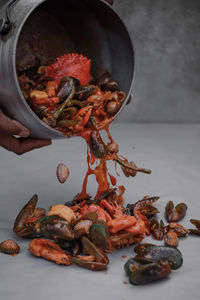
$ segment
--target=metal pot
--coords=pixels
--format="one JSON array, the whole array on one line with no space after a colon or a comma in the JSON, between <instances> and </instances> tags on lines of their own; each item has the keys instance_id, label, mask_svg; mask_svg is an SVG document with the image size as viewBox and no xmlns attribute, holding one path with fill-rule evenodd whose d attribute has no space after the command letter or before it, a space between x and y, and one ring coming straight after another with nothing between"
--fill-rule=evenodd
<instances>
[{"instance_id":1,"label":"metal pot","mask_svg":"<svg viewBox=\"0 0 200 300\"><path fill-rule=\"evenodd\" d=\"M64 138L64 135L48 126L38 118L36 114L30 108L23 96L17 78L17 72L20 68L28 66L39 58L41 64L51 63L56 57L69 52L76 52L81 53L91 59L92 63L92 73L93 77L97 77L106 69L110 72L114 80L118 82L119 88L125 92L127 96L124 105L127 103L130 97L134 78L134 53L132 43L127 30L121 19L105 1L97 0L56 0L1 0L0 7L0 30L1 34L0 47L0 107L10 116L19 121L31 130L31 137L55 139Z\"/></svg>"}]
</instances>

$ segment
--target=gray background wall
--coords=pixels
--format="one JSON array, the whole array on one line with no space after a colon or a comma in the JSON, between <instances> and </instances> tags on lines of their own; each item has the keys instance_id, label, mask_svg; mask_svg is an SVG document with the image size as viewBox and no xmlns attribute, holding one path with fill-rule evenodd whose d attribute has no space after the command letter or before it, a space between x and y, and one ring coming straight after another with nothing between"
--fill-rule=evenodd
<instances>
[{"instance_id":1,"label":"gray background wall","mask_svg":"<svg viewBox=\"0 0 200 300\"><path fill-rule=\"evenodd\" d=\"M124 109L117 120L121 122L128 121L200 121L200 0L115 0L114 8L119 14L125 22L133 39L136 56L136 74L134 88L134 101L129 107Z\"/></svg>"}]
</instances>

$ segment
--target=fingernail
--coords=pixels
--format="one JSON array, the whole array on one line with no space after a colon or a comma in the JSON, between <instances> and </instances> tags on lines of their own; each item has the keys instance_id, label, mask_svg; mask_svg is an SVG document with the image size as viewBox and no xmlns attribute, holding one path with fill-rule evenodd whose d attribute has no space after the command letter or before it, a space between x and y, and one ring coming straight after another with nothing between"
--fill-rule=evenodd
<instances>
[{"instance_id":1,"label":"fingernail","mask_svg":"<svg viewBox=\"0 0 200 300\"><path fill-rule=\"evenodd\" d=\"M25 138L29 136L30 135L30 131L27 129L23 129L25 130L20 131L18 135L21 137Z\"/></svg>"},{"instance_id":2,"label":"fingernail","mask_svg":"<svg viewBox=\"0 0 200 300\"><path fill-rule=\"evenodd\" d=\"M16 134L19 136L25 138L29 136L30 134L30 130L17 121L16 120L12 120L12 121L15 125L17 128L17 132L19 129L19 133Z\"/></svg>"}]
</instances>

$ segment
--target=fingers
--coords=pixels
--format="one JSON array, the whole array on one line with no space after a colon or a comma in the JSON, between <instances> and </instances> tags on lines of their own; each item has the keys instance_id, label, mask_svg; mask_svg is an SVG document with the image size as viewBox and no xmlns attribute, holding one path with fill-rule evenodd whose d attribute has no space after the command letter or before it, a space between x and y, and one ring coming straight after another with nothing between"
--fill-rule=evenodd
<instances>
[{"instance_id":1,"label":"fingers","mask_svg":"<svg viewBox=\"0 0 200 300\"><path fill-rule=\"evenodd\" d=\"M17 135L23 137L27 137L31 134L30 133L29 129L28 129L17 121L11 119L4 115L2 111L0 109L0 132L1 134L10 135Z\"/></svg>"},{"instance_id":2,"label":"fingers","mask_svg":"<svg viewBox=\"0 0 200 300\"><path fill-rule=\"evenodd\" d=\"M29 138L16 138L11 136L7 136L2 134L0 134L0 145L6 149L15 153L18 155L21 155L29 151L43 147L51 144L51 142L50 140L46 140Z\"/></svg>"}]
</instances>

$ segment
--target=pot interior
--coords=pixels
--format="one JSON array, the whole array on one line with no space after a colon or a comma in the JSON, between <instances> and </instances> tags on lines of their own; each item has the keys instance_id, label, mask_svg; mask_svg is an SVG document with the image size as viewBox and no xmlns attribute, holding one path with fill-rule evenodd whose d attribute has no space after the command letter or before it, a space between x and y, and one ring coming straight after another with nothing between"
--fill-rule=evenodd
<instances>
[{"instance_id":1,"label":"pot interior","mask_svg":"<svg viewBox=\"0 0 200 300\"><path fill-rule=\"evenodd\" d=\"M44 2L36 8L28 18L23 27L17 44L16 63L17 71L19 72L26 68L39 65L47 65L53 62L58 57L64 54L74 52L80 53L92 60L91 68L92 76L97 79L106 69L110 72L114 80L118 82L119 88L128 94L133 81L134 67L134 62L132 45L129 36L125 27L119 18L109 6L98 0L49 0Z\"/></svg>"}]
</instances>

